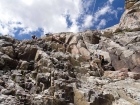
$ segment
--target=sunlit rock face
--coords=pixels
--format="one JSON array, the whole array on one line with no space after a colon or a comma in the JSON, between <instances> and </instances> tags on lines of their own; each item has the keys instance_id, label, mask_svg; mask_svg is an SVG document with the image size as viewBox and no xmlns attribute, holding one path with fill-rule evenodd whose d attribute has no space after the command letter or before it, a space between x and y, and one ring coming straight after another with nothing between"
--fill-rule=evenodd
<instances>
[{"instance_id":1,"label":"sunlit rock face","mask_svg":"<svg viewBox=\"0 0 140 105\"><path fill-rule=\"evenodd\" d=\"M140 30L140 1L138 0L131 0L134 2L125 1L129 3L126 3L126 6L131 4L132 5L128 8L126 10L122 16L121 20L120 21L120 27L125 30L130 31L135 31Z\"/></svg>"},{"instance_id":2,"label":"sunlit rock face","mask_svg":"<svg viewBox=\"0 0 140 105\"><path fill-rule=\"evenodd\" d=\"M26 40L20 41L15 39L8 35L0 36L0 105L140 105L140 23L139 12L140 6L140 2L135 0L130 1L135 2L132 7L127 8L122 17L119 24L103 30L89 30L82 32L76 33L66 32L56 33L49 35L45 35L40 38L31 40ZM100 68L97 62L95 64L95 58L94 54L103 55L105 60L102 63Z\"/></svg>"},{"instance_id":3,"label":"sunlit rock face","mask_svg":"<svg viewBox=\"0 0 140 105\"><path fill-rule=\"evenodd\" d=\"M126 8L121 18L119 23L113 26L103 30L101 30L101 33L104 34L102 35L106 37L110 37L114 34L113 33L123 32L124 31L129 32L136 31L140 31L140 0L127 0L125 1L126 5L125 3L125 8ZM126 6L131 4L131 6L129 6L129 8Z\"/></svg>"},{"instance_id":4,"label":"sunlit rock face","mask_svg":"<svg viewBox=\"0 0 140 105\"><path fill-rule=\"evenodd\" d=\"M125 0L125 9L128 9L133 6L136 2L140 1L140 0Z\"/></svg>"},{"instance_id":5,"label":"sunlit rock face","mask_svg":"<svg viewBox=\"0 0 140 105\"><path fill-rule=\"evenodd\" d=\"M128 32L124 31L120 33L109 33L113 35L108 36L103 35L106 34L100 31L94 31L89 30L85 32L75 33L59 33L42 37L36 40L29 40L19 41L8 36L0 36L0 42L1 44L0 51L0 100L1 104L18 105L96 105L121 105L119 104L128 105L140 105L140 94L138 94L140 89L140 55L139 51L140 31ZM104 63L102 66L103 72L95 62L91 67L91 63L90 58L96 53L104 56Z\"/></svg>"}]
</instances>

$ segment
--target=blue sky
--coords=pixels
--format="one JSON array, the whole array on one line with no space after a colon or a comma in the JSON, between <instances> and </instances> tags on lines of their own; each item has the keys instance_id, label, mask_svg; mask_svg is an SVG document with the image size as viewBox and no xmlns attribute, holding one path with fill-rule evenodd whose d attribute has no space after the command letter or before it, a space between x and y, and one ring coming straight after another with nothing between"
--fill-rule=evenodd
<instances>
[{"instance_id":1,"label":"blue sky","mask_svg":"<svg viewBox=\"0 0 140 105\"><path fill-rule=\"evenodd\" d=\"M110 27L118 23L122 14L123 14L124 10L124 0L1 0L0 7L0 35L6 35L6 34L14 36L17 39L31 39L31 35L35 34L38 37L47 33L69 32L76 32L83 31L89 29L102 29Z\"/></svg>"}]
</instances>

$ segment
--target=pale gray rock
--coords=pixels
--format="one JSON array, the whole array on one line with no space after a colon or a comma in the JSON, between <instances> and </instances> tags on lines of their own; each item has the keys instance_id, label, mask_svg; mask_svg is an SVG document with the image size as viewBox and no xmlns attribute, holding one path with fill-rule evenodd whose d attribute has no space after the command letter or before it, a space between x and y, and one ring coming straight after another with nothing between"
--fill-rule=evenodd
<instances>
[{"instance_id":1,"label":"pale gray rock","mask_svg":"<svg viewBox=\"0 0 140 105\"><path fill-rule=\"evenodd\" d=\"M82 39L82 36L78 34L74 35L69 43L69 45L73 44L77 44L80 39Z\"/></svg>"},{"instance_id":2,"label":"pale gray rock","mask_svg":"<svg viewBox=\"0 0 140 105\"><path fill-rule=\"evenodd\" d=\"M5 46L7 47L2 47L1 50L4 54L6 54L12 58L16 57L15 56L14 50L12 46Z\"/></svg>"},{"instance_id":3,"label":"pale gray rock","mask_svg":"<svg viewBox=\"0 0 140 105\"><path fill-rule=\"evenodd\" d=\"M138 2L126 10L123 15L119 24L103 30L87 30L83 32L74 33L66 32L56 33L47 35L37 39L38 40L27 40L19 41L9 36L0 36L0 92L0 104L5 105L72 105L136 105L140 105L140 58L140 46L140 32L135 30L139 30L139 2ZM90 59L91 57L95 58L93 54L104 55L104 61L101 65L104 71L100 71L98 66L95 62L91 67Z\"/></svg>"}]
</instances>

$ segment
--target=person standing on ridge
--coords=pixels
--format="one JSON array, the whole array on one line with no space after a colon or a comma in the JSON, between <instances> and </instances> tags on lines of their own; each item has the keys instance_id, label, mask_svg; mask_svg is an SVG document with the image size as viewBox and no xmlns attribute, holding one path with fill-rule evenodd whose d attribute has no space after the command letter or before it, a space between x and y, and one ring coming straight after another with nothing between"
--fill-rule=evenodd
<instances>
[{"instance_id":1,"label":"person standing on ridge","mask_svg":"<svg viewBox=\"0 0 140 105\"><path fill-rule=\"evenodd\" d=\"M32 35L32 39L36 39L35 40L38 38L34 35Z\"/></svg>"}]
</instances>

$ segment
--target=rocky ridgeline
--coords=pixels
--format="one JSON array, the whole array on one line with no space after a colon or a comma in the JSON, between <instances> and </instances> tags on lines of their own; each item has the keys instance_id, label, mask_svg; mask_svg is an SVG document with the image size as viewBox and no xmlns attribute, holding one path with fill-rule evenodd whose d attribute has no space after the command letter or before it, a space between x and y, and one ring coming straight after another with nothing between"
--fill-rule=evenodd
<instances>
[{"instance_id":1,"label":"rocky ridgeline","mask_svg":"<svg viewBox=\"0 0 140 105\"><path fill-rule=\"evenodd\" d=\"M43 36L36 40L24 40L20 41L15 39L10 36L0 36L0 105L140 105L140 41L140 37L139 10L139 2L136 2L135 4L127 9L121 19L120 23L114 26L104 30L94 31L96 30L88 30L84 32L74 33L70 33L66 32ZM105 62L103 66L104 72L102 75L97 66L91 67L89 61L90 57L96 53L104 55Z\"/></svg>"}]
</instances>

